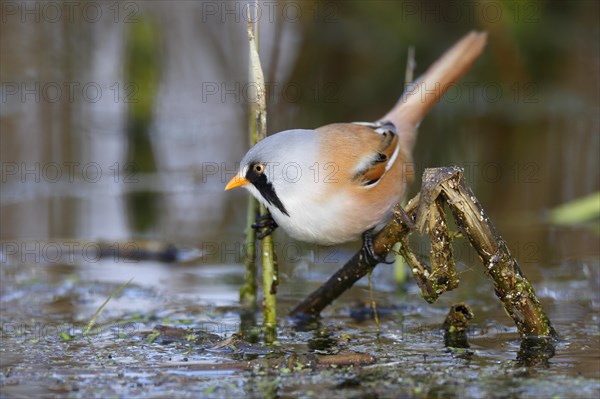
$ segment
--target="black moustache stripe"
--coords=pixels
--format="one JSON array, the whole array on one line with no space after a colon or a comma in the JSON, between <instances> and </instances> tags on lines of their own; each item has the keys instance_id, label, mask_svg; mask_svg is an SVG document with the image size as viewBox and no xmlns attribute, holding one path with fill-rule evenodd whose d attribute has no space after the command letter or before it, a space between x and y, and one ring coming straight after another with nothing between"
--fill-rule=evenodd
<instances>
[{"instance_id":1,"label":"black moustache stripe","mask_svg":"<svg viewBox=\"0 0 600 399\"><path fill-rule=\"evenodd\" d=\"M250 168L248 172L246 177L257 189L266 201L270 204L274 206L281 211L285 215L289 216L289 214L281 201L277 195L271 183L267 181L266 175L257 173L253 171L253 168Z\"/></svg>"}]
</instances>

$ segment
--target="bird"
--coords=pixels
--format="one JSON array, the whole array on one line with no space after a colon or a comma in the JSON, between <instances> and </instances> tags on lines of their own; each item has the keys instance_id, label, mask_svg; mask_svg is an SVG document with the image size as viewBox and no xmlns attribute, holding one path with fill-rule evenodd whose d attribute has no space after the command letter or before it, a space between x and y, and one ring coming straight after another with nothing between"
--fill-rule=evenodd
<instances>
[{"instance_id":1,"label":"bird","mask_svg":"<svg viewBox=\"0 0 600 399\"><path fill-rule=\"evenodd\" d=\"M413 175L411 155L420 122L429 111L441 98L447 89L465 74L483 51L487 38L486 32L471 31L451 47L419 78L406 88L396 105L379 120L372 122L334 123L314 129L291 129L270 135L253 146L242 159L237 174L225 185L225 191L238 187L246 188L269 211L253 226L262 231L261 239L279 227L296 240L323 245L334 245L357 240L362 237L365 253L379 261L372 250L372 231L389 219L393 206L400 202Z\"/></svg>"}]
</instances>

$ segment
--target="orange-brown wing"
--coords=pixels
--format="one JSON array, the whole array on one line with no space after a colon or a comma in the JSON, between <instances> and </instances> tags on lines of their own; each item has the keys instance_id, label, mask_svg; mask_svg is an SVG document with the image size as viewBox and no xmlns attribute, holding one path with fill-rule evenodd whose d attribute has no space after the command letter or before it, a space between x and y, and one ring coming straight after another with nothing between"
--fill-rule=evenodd
<instances>
[{"instance_id":1,"label":"orange-brown wing","mask_svg":"<svg viewBox=\"0 0 600 399\"><path fill-rule=\"evenodd\" d=\"M354 178L355 181L364 186L369 186L377 183L391 166L395 160L398 152L399 139L392 124L376 129L381 136L380 146L372 155L369 162L365 164L362 168L356 171Z\"/></svg>"},{"instance_id":2,"label":"orange-brown wing","mask_svg":"<svg viewBox=\"0 0 600 399\"><path fill-rule=\"evenodd\" d=\"M334 154L335 162L340 174L347 181L364 186L370 186L376 184L390 168L398 155L399 145L399 138L393 123L352 123L350 124L331 124L318 129L323 135L323 154Z\"/></svg>"}]
</instances>

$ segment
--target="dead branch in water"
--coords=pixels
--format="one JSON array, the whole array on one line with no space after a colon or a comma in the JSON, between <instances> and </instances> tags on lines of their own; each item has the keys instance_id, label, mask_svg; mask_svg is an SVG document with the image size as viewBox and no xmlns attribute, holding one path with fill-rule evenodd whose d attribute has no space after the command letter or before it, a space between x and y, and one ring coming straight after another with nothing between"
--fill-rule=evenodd
<instances>
[{"instance_id":1,"label":"dead branch in water","mask_svg":"<svg viewBox=\"0 0 600 399\"><path fill-rule=\"evenodd\" d=\"M531 284L523 274L518 264L470 189L464 182L462 169L458 167L428 168L423 175L421 192L410 201L403 211L399 206L395 206L392 219L374 237L374 248L377 255L385 256L396 242L403 242L401 253L410 265L423 296L429 302L433 302L446 290L454 289L458 283L442 205L447 204L463 234L478 253L485 268L484 273L493 280L495 292L507 313L514 321L522 338L539 336L558 337L536 296ZM321 287L311 294L291 312L292 316L316 317L328 305L376 266L357 253ZM415 230L429 234L432 243L431 266L423 265L417 261L407 244L407 238L411 231L406 216L415 222Z\"/></svg>"}]
</instances>

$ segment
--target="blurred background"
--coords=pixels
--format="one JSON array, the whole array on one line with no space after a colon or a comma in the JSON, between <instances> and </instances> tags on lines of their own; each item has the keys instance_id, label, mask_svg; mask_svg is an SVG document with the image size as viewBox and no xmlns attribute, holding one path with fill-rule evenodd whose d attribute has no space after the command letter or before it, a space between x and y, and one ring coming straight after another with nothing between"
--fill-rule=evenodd
<instances>
[{"instance_id":1,"label":"blurred background","mask_svg":"<svg viewBox=\"0 0 600 399\"><path fill-rule=\"evenodd\" d=\"M590 1L564 2L542 1L419 2L407 1L294 2L258 3L207 1L151 1L85 2L3 2L1 32L1 175L0 239L20 246L31 240L152 240L200 249L203 259L191 266L230 264L240 277L247 194L244 190L222 191L248 147L248 106L254 97L248 82L248 46L246 32L249 11L258 13L260 51L268 90L268 130L270 134L290 128L311 128L334 122L375 120L387 112L403 91L408 47L414 45L419 76L440 54L472 28L489 32L488 48L465 78L451 90L422 123L414 156L418 177L426 166L460 165L483 206L520 259L546 265L566 257L598 261L597 219L589 228L559 228L545 223L549 209L599 190L599 88L598 3ZM279 255L285 274L309 276L313 270L315 283L323 280L345 260L347 253L292 244L278 231L277 240L298 252L297 256ZM335 261L324 269L314 265L329 262L323 254L335 254ZM390 281L391 270L380 271L384 284ZM238 296L233 284L228 299ZM537 279L538 267L528 272ZM4 256L15 251L5 246ZM410 194L419 190L418 179Z\"/></svg>"},{"instance_id":2,"label":"blurred background","mask_svg":"<svg viewBox=\"0 0 600 399\"><path fill-rule=\"evenodd\" d=\"M121 238L144 235L195 246L220 234L239 235L243 228L246 192L222 192L223 185L248 147L247 110L253 95L247 82L248 68L246 26L248 5L243 2L155 2L81 3L75 6L68 3L8 2L2 5L2 90L1 137L2 179L1 238L46 238L50 237ZM418 168L455 164L465 166L469 182L495 221L540 212L599 189L598 6L593 2L478 2L476 6L468 2L290 2L259 4L260 50L269 90L269 134L290 128L310 128L333 122L377 119L393 105L402 92L408 46L416 47L417 75L471 28L489 31L488 49L464 80L436 107L421 126L415 158Z\"/></svg>"},{"instance_id":3,"label":"blurred background","mask_svg":"<svg viewBox=\"0 0 600 399\"><path fill-rule=\"evenodd\" d=\"M313 128L332 122L371 121L383 116L403 93L408 46L414 46L417 76L470 29L488 31L488 48L465 77L451 89L422 123L414 155L418 176L408 195L418 192L420 176L425 167L460 165L468 182L530 280L563 341L544 384L515 382L502 365L515 359L517 332L500 305L474 251L459 241L456 247L461 286L430 307L420 296L413 279L382 265L374 271L374 294L367 291L365 278L324 312L324 322L336 323L353 336L354 349L374 354L381 362L412 362L404 371L444 390L457 386L445 370L459 364L433 333L452 303L466 300L477 315L473 321L482 327L474 345L480 350L472 362L484 376L500 376L496 386L465 369L466 391L473 397L496 395L510 385L518 397L538 397L544 385L550 395L597 397L599 368L600 251L598 214L600 207L600 88L599 3L595 1L288 1L284 2L205 1L4 1L0 2L0 305L2 331L1 381L20 397L79 389L79 396L132 396L142 384L154 397L158 388L139 372L125 375L131 385L113 383L117 372L106 367L106 378L94 379L95 374L77 376L71 370L115 361L151 367L145 375L158 373L152 362L203 361L231 361L224 355L208 355L154 345L145 347L143 338L120 341L103 335L92 341L73 340L111 293L132 277L132 283L103 310L99 326L131 320L136 331L149 331L158 323L204 328L214 322L223 338L239 330L238 291L244 276L244 234L248 194L245 190L222 191L248 147L248 109L255 96L248 82L248 10L258 15L260 52L268 91L268 133L294 128ZM279 230L274 234L280 267L279 320L285 326L285 314L340 267L360 243L324 249L291 241ZM29 330L13 335L17 321L27 326L73 324L76 330L65 336L30 340ZM310 333L280 331L285 352L302 347ZM125 260L123 253L153 245L163 254L146 260ZM359 304L376 298L383 322L382 334L375 334L369 308ZM213 386L222 380L191 371L191 376ZM298 396L305 396L313 381L298 382ZM426 257L428 244L415 239L415 251ZM591 376L589 391L576 384L581 376ZM385 378L384 388L393 380L405 385L405 377ZM443 369L437 377L430 378L433 363ZM104 384L100 390L86 378Z\"/></svg>"}]
</instances>

